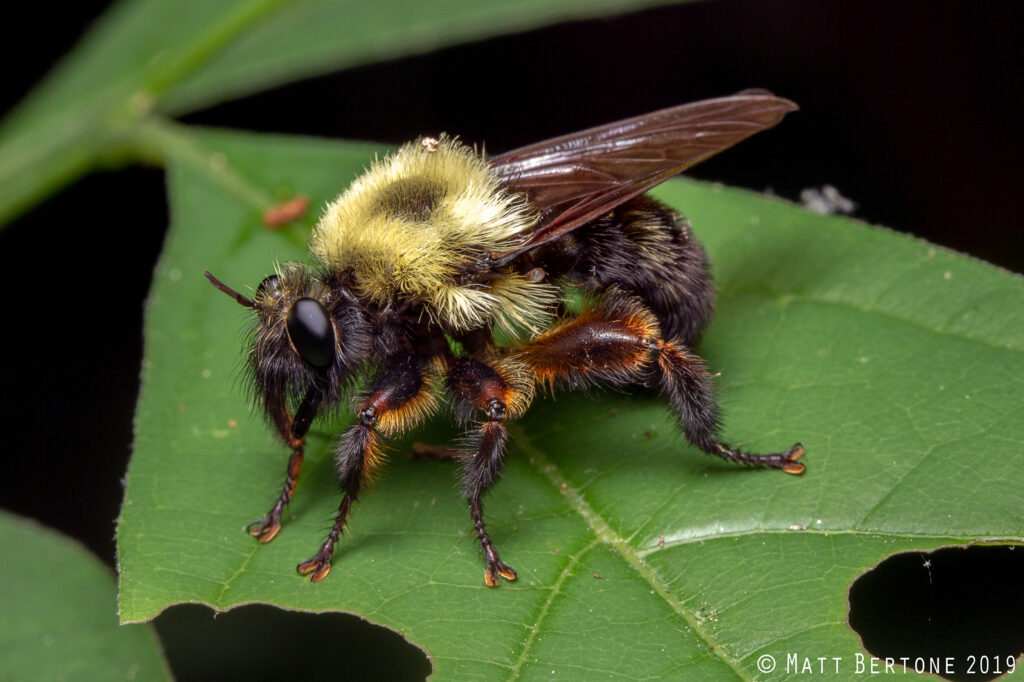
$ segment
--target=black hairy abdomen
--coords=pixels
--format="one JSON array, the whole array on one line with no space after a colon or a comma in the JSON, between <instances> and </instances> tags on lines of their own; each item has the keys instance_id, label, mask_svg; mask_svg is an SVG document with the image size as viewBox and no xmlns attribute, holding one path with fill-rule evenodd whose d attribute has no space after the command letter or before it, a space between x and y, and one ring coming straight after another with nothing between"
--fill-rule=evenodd
<instances>
[{"instance_id":1,"label":"black hairy abdomen","mask_svg":"<svg viewBox=\"0 0 1024 682\"><path fill-rule=\"evenodd\" d=\"M672 209L645 195L631 200L592 222L577 229L531 255L530 265L544 267L551 276L563 276L588 290L601 291L613 286L642 299L657 316L665 339L679 338L689 346L695 343L712 315L714 300L714 288L706 253L691 231L688 222Z\"/></svg>"}]
</instances>

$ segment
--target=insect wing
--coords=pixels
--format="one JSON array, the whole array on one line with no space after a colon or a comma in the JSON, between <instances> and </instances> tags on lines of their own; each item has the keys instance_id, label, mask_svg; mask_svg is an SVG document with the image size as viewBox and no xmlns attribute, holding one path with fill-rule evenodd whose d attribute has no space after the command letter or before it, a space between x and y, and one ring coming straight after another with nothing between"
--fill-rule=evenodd
<instances>
[{"instance_id":1,"label":"insect wing","mask_svg":"<svg viewBox=\"0 0 1024 682\"><path fill-rule=\"evenodd\" d=\"M496 261L505 262L524 252L558 238L686 169L756 133L774 126L789 112L798 109L794 103L765 91L745 91L736 95L681 105L552 139L505 153L489 161L507 189L525 194L541 216L529 240L516 250L493 255Z\"/></svg>"}]
</instances>

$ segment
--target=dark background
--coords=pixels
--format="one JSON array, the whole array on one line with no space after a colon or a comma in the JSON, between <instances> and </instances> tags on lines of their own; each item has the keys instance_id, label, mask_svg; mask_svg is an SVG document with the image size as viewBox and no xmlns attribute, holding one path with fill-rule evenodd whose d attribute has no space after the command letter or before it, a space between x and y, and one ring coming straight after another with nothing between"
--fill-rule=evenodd
<instances>
[{"instance_id":1,"label":"dark background","mask_svg":"<svg viewBox=\"0 0 1024 682\"><path fill-rule=\"evenodd\" d=\"M797 198L801 189L831 184L860 205L856 217L904 231L1020 272L1024 267L1017 226L1021 188L1021 11L1012 2L823 2L819 0L748 2L730 0L648 10L624 17L566 24L312 79L186 116L185 122L245 129L394 142L444 130L497 152L548 137L683 102L764 86L802 106L779 126L694 169L690 175ZM77 538L113 566L113 533L132 436L131 425L141 357L141 310L167 221L162 171L132 168L90 175L10 225L0 236L9 283L5 304L2 410L7 454L1 507L38 519ZM42 3L22 6L23 15L5 15L5 40L0 42L5 70L0 112L12 107L78 39L107 2L80 2L55 12Z\"/></svg>"}]
</instances>

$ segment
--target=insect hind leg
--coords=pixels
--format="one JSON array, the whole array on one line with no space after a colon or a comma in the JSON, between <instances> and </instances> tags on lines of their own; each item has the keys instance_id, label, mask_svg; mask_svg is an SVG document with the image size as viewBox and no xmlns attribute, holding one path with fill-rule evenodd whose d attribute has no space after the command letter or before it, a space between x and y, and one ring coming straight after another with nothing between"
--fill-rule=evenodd
<instances>
[{"instance_id":1,"label":"insect hind leg","mask_svg":"<svg viewBox=\"0 0 1024 682\"><path fill-rule=\"evenodd\" d=\"M579 388L602 384L616 386L640 383L657 387L671 404L678 422L689 442L708 454L751 466L777 468L793 474L800 474L805 467L797 461L803 454L803 447L797 443L784 452L763 455L748 453L729 446L720 439L719 409L715 400L711 378L702 359L684 346L681 340L663 340L653 313L635 298L614 291L595 307L562 322L517 350L516 357L532 368L541 383Z\"/></svg>"},{"instance_id":2,"label":"insect hind leg","mask_svg":"<svg viewBox=\"0 0 1024 682\"><path fill-rule=\"evenodd\" d=\"M796 443L784 452L761 455L749 453L729 446L719 439L720 424L719 411L713 396L713 387L703 359L687 349L678 341L663 341L659 339L651 343L652 349L656 354L656 360L651 369L652 377L673 407L680 425L689 441L704 452L735 462L757 467L778 468L790 474L801 474L805 467L797 460L805 453L802 444Z\"/></svg>"}]
</instances>

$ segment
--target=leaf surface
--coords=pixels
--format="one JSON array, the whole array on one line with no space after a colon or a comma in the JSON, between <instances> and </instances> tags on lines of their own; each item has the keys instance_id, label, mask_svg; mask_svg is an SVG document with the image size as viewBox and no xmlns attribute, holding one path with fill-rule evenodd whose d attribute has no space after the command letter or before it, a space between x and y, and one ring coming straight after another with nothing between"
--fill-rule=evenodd
<instances>
[{"instance_id":1,"label":"leaf surface","mask_svg":"<svg viewBox=\"0 0 1024 682\"><path fill-rule=\"evenodd\" d=\"M147 307L147 347L136 439L119 530L122 620L146 621L176 602L199 601L220 609L257 601L307 611L347 610L400 631L430 654L437 679L591 677L758 680L761 655L839 656L851 667L861 643L846 623L851 581L890 554L981 541L1024 542L1024 456L1019 445L1024 383L1024 282L1020 277L920 241L846 219L818 216L772 198L690 181L672 181L656 194L687 214L711 255L720 288L717 314L699 349L717 373L728 441L760 452L805 443L807 471L802 477L743 469L707 458L684 443L658 397L641 392L541 399L515 428L505 474L484 503L492 538L520 575L518 582L488 589L453 463L409 460L410 442L444 443L454 436L444 419L394 445L390 466L356 509L328 580L314 585L295 574L294 565L315 553L339 501L333 477L331 442L347 421L315 425L298 489L280 535L263 547L242 531L277 495L288 454L249 410L238 376L245 311L204 281L204 267L243 292L270 272L274 260L303 259L303 239L319 210L314 208L303 224L272 233L260 225L260 212L225 189L224 172L278 198L307 193L318 208L347 184L374 154L370 146L210 131L196 138L201 157L222 162L173 165L169 172L172 226Z\"/></svg>"},{"instance_id":2,"label":"leaf surface","mask_svg":"<svg viewBox=\"0 0 1024 682\"><path fill-rule=\"evenodd\" d=\"M168 680L172 678L151 625L119 625L116 613L116 591L111 570L78 543L29 519L0 511L0 545L5 549L0 568L0 680Z\"/></svg>"}]
</instances>

